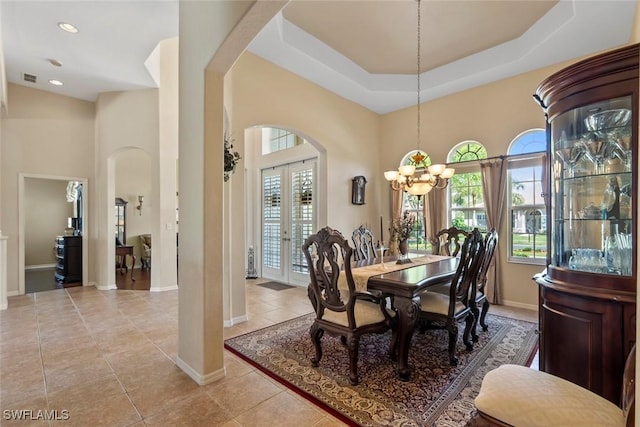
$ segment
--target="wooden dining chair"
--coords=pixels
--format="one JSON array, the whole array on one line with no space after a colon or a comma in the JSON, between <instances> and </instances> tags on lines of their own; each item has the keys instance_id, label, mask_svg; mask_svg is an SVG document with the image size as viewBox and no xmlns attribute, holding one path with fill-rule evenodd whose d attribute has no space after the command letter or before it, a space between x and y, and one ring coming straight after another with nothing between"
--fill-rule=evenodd
<instances>
[{"instance_id":1,"label":"wooden dining chair","mask_svg":"<svg viewBox=\"0 0 640 427\"><path fill-rule=\"evenodd\" d=\"M376 246L374 237L372 232L363 225L361 225L352 232L352 239L354 246L354 260L358 261L364 259L371 259L376 257Z\"/></svg>"},{"instance_id":2,"label":"wooden dining chair","mask_svg":"<svg viewBox=\"0 0 640 427\"><path fill-rule=\"evenodd\" d=\"M311 360L312 366L317 367L322 357L321 339L325 332L333 336L339 336L348 349L349 359L349 380L352 385L358 385L357 366L360 336L370 333L383 333L391 329L393 331L390 344L390 357L393 353L393 348L396 341L395 312L387 307L386 300L378 297L366 291L356 291L351 269L353 250L340 232L329 227L325 227L306 239L302 247L308 266L310 277L309 294L314 306L316 316L310 330L310 336L315 347L316 354ZM345 275L347 289L338 289L339 278L341 274Z\"/></svg>"},{"instance_id":3,"label":"wooden dining chair","mask_svg":"<svg viewBox=\"0 0 640 427\"><path fill-rule=\"evenodd\" d=\"M419 320L426 323L429 328L447 329L449 336L448 350L450 365L457 365L456 346L458 334L457 321L465 319L465 328L463 334L463 341L468 351L473 350L473 345L469 337L474 323L472 287L482 260L484 248L484 239L477 227L464 239L459 254L459 262L454 276L448 285L447 292L441 292L427 289L419 294Z\"/></svg>"},{"instance_id":4,"label":"wooden dining chair","mask_svg":"<svg viewBox=\"0 0 640 427\"><path fill-rule=\"evenodd\" d=\"M635 343L626 359L623 377L621 400L618 406L606 399L576 384L556 376L520 365L505 364L487 373L484 377L478 394L474 401L477 411L472 424L477 427L493 427L516 426L536 427L573 426L628 427L634 425L636 348Z\"/></svg>"},{"instance_id":5,"label":"wooden dining chair","mask_svg":"<svg viewBox=\"0 0 640 427\"><path fill-rule=\"evenodd\" d=\"M461 248L462 243L469 233L456 227L453 226L446 229L440 230L432 241L432 253L436 255L457 256Z\"/></svg>"},{"instance_id":6,"label":"wooden dining chair","mask_svg":"<svg viewBox=\"0 0 640 427\"><path fill-rule=\"evenodd\" d=\"M478 321L484 331L488 331L488 326L486 322L486 316L489 310L490 304L485 293L486 285L488 278L487 274L494 259L498 241L498 234L495 228L486 234L484 241L484 248L483 257L476 279L473 284L472 295L475 295L475 304L473 305L474 315L474 322L472 332L473 341L478 341L477 330ZM481 314L478 307L482 303L482 307Z\"/></svg>"},{"instance_id":7,"label":"wooden dining chair","mask_svg":"<svg viewBox=\"0 0 640 427\"><path fill-rule=\"evenodd\" d=\"M458 321L464 319L465 325L462 337L467 350L473 350L473 342L468 338L474 324L472 287L480 266L484 250L484 238L476 227L464 240L459 252L460 261L451 282L446 285L445 292L427 289L419 294L420 302L419 320L430 329L446 329L449 333L449 363L456 366L459 362L456 353L456 344L458 340Z\"/></svg>"}]
</instances>

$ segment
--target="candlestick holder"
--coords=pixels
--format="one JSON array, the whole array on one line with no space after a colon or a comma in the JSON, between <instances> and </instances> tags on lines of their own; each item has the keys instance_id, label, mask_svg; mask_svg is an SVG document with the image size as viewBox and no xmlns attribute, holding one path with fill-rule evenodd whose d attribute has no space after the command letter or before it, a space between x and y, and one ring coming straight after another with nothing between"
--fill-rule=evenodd
<instances>
[{"instance_id":1,"label":"candlestick holder","mask_svg":"<svg viewBox=\"0 0 640 427\"><path fill-rule=\"evenodd\" d=\"M378 249L380 252L380 264L383 269L385 269L386 268L384 262L384 252L387 248L386 249L383 245L379 245Z\"/></svg>"}]
</instances>

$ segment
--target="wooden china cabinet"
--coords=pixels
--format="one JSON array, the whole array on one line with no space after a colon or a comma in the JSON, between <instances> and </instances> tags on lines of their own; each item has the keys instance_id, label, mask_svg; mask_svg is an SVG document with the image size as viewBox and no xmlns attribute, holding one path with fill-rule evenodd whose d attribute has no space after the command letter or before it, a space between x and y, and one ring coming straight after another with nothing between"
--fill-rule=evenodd
<instances>
[{"instance_id":1,"label":"wooden china cabinet","mask_svg":"<svg viewBox=\"0 0 640 427\"><path fill-rule=\"evenodd\" d=\"M550 76L539 85L534 96L543 108L547 121L548 155L548 184L546 189L548 234L548 268L534 278L539 288L540 344L540 369L574 382L619 405L624 362L635 340L636 317L637 243L638 104L638 79L639 45L631 45L581 61Z\"/></svg>"}]
</instances>

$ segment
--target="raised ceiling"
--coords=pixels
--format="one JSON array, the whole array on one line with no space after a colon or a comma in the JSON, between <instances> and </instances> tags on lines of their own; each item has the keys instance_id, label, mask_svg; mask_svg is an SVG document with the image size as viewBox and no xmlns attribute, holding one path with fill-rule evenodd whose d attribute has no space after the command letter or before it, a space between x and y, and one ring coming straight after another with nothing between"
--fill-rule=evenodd
<instances>
[{"instance_id":1,"label":"raised ceiling","mask_svg":"<svg viewBox=\"0 0 640 427\"><path fill-rule=\"evenodd\" d=\"M542 67L591 54L628 43L637 7L637 1L579 0L545 1L541 0L497 1L475 0L422 0L421 53L423 100L431 99ZM156 87L153 75L154 50L160 40L178 36L178 2L174 0L123 1L0 1L2 39L7 81L91 101L101 92ZM248 48L251 52L378 113L385 113L412 105L416 99L416 70L417 2L413 0L335 1L294 0L262 30ZM58 29L57 22L70 22L80 29L78 34L67 34ZM24 82L23 73L36 75L37 83ZM63 81L64 86L54 87L47 83L53 78ZM61 61L62 67L51 65L50 59Z\"/></svg>"}]
</instances>

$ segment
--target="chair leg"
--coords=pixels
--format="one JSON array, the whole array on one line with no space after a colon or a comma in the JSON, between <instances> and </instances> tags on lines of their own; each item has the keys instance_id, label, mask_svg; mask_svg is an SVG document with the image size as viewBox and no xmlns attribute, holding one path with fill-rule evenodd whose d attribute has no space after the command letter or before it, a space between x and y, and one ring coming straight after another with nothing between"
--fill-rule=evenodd
<instances>
[{"instance_id":1,"label":"chair leg","mask_svg":"<svg viewBox=\"0 0 640 427\"><path fill-rule=\"evenodd\" d=\"M474 318L474 321L471 328L472 341L474 342L478 342L479 338L478 334L477 333L477 326L478 320L480 316L480 310L478 310L477 304L473 302L472 309L471 307Z\"/></svg>"},{"instance_id":2,"label":"chair leg","mask_svg":"<svg viewBox=\"0 0 640 427\"><path fill-rule=\"evenodd\" d=\"M310 329L310 336L315 348L316 352L315 357L311 358L311 363L313 367L317 367L322 356L321 339L325 331L322 329L314 322Z\"/></svg>"},{"instance_id":3,"label":"chair leg","mask_svg":"<svg viewBox=\"0 0 640 427\"><path fill-rule=\"evenodd\" d=\"M452 320L448 322L447 328L449 336L448 351L450 364L455 367L458 363L458 359L456 356L456 347L458 332L458 327L455 320Z\"/></svg>"},{"instance_id":4,"label":"chair leg","mask_svg":"<svg viewBox=\"0 0 640 427\"><path fill-rule=\"evenodd\" d=\"M463 334L463 341L468 351L473 351L473 344L469 337L470 333L473 333L472 329L475 324L475 317L472 311L465 317L465 328Z\"/></svg>"},{"instance_id":5,"label":"chair leg","mask_svg":"<svg viewBox=\"0 0 640 427\"><path fill-rule=\"evenodd\" d=\"M486 316L488 312L490 305L490 304L486 298L483 303L482 310L480 317L480 323L484 332L488 330L488 326L486 322Z\"/></svg>"},{"instance_id":6,"label":"chair leg","mask_svg":"<svg viewBox=\"0 0 640 427\"><path fill-rule=\"evenodd\" d=\"M347 340L348 344L349 360L350 370L349 377L351 385L357 385L359 381L358 382L357 366L359 347L359 336L355 335L350 335Z\"/></svg>"}]
</instances>

